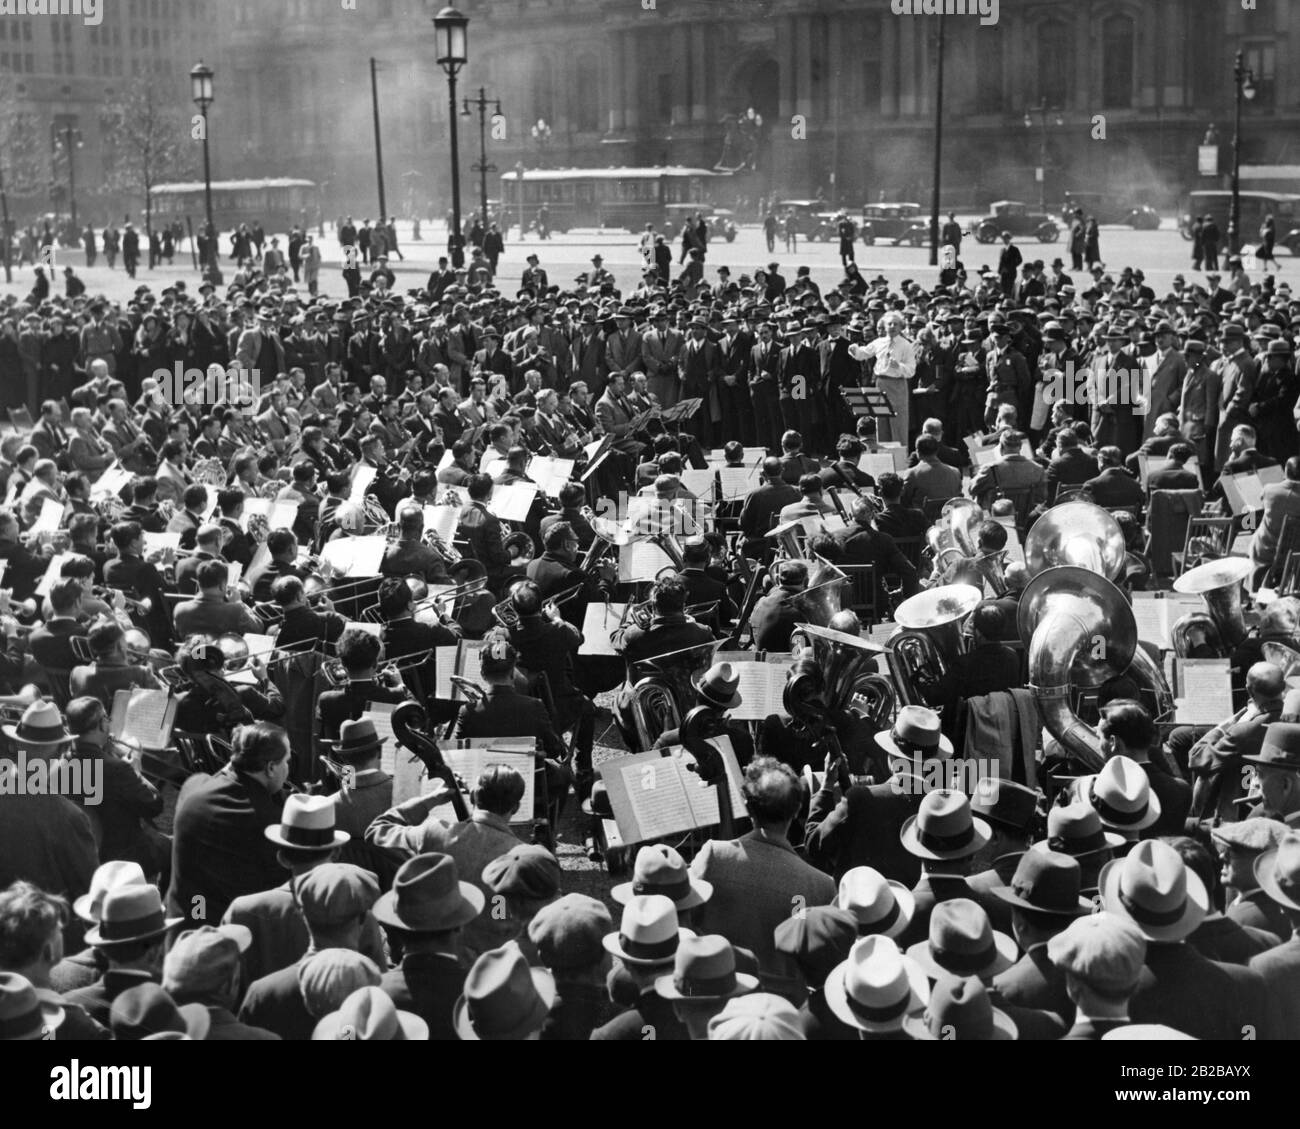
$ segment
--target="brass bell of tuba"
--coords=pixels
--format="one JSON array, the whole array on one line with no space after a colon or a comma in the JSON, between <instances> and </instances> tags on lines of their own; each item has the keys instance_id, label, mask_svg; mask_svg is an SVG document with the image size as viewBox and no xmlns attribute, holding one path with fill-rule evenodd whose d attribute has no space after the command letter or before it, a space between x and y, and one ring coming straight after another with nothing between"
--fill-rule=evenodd
<instances>
[{"instance_id":1,"label":"brass bell of tuba","mask_svg":"<svg viewBox=\"0 0 1300 1129\"><path fill-rule=\"evenodd\" d=\"M1127 550L1121 526L1108 511L1089 502L1073 501L1051 507L1033 526L1026 537L1024 546L1025 562L1031 578L1050 568L1068 566L1085 568L1115 583L1124 575L1127 562Z\"/></svg>"},{"instance_id":2,"label":"brass bell of tuba","mask_svg":"<svg viewBox=\"0 0 1300 1129\"><path fill-rule=\"evenodd\" d=\"M1021 596L1018 614L1018 631L1028 650L1029 682L1049 733L1066 748L1071 757L1095 773L1105 761L1097 734L1076 715L1071 704L1071 687L1093 688L1129 670L1139 649L1135 616L1121 591L1109 580L1090 569L1074 566L1048 568L1034 577Z\"/></svg>"},{"instance_id":3,"label":"brass bell of tuba","mask_svg":"<svg viewBox=\"0 0 1300 1129\"><path fill-rule=\"evenodd\" d=\"M966 650L963 629L966 620L983 598L981 590L972 585L955 584L932 589L918 594L901 603L894 614L900 630L888 640L887 659L900 700L905 705L931 705L921 688L922 683L938 683L947 673L954 660Z\"/></svg>"},{"instance_id":4,"label":"brass bell of tuba","mask_svg":"<svg viewBox=\"0 0 1300 1129\"><path fill-rule=\"evenodd\" d=\"M1225 558L1204 563L1186 572L1174 581L1174 590L1180 593L1202 595L1207 611L1185 614L1171 628L1171 641L1178 658L1188 658L1191 650L1191 632L1198 629L1205 634L1208 645L1218 657L1227 657L1245 639L1248 632L1242 613L1242 583L1252 572L1253 566L1249 558Z\"/></svg>"},{"instance_id":5,"label":"brass bell of tuba","mask_svg":"<svg viewBox=\"0 0 1300 1129\"><path fill-rule=\"evenodd\" d=\"M977 555L977 532L985 517L983 510L975 502L962 498L953 498L942 508L940 519L931 526L926 535L927 544L932 554L936 572L941 573L958 560L972 558Z\"/></svg>"}]
</instances>

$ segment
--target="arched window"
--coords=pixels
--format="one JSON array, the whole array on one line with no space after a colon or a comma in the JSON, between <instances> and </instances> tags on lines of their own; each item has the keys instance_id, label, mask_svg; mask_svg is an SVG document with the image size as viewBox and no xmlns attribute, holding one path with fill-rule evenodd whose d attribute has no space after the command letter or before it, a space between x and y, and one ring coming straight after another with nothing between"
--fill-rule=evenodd
<instances>
[{"instance_id":1,"label":"arched window","mask_svg":"<svg viewBox=\"0 0 1300 1129\"><path fill-rule=\"evenodd\" d=\"M579 58L577 67L575 83L575 94L576 100L573 116L574 126L578 132L595 132L599 127L599 61L594 55L586 54Z\"/></svg>"},{"instance_id":2,"label":"arched window","mask_svg":"<svg viewBox=\"0 0 1300 1129\"><path fill-rule=\"evenodd\" d=\"M1134 21L1125 15L1113 15L1104 21L1102 27L1102 52L1103 56L1102 95L1103 106L1109 108L1127 108L1132 105L1134 69Z\"/></svg>"},{"instance_id":3,"label":"arched window","mask_svg":"<svg viewBox=\"0 0 1300 1129\"><path fill-rule=\"evenodd\" d=\"M1069 37L1067 25L1062 21L1050 20L1040 24L1038 31L1038 87L1040 100L1045 99L1048 107L1053 109L1065 107L1068 97L1067 81L1070 65L1068 46Z\"/></svg>"}]
</instances>

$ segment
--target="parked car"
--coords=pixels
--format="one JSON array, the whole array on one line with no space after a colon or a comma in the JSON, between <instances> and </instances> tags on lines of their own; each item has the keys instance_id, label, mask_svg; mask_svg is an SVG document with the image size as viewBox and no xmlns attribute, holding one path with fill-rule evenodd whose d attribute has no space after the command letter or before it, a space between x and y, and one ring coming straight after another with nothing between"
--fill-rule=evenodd
<instances>
[{"instance_id":1,"label":"parked car","mask_svg":"<svg viewBox=\"0 0 1300 1129\"><path fill-rule=\"evenodd\" d=\"M1131 202L1123 202L1104 193L1082 192L1066 192L1061 214L1062 220L1067 227L1072 222L1074 209L1081 207L1085 215L1095 218L1098 224L1113 224L1126 225L1138 230L1157 230L1161 221L1159 213L1149 205Z\"/></svg>"},{"instance_id":2,"label":"parked car","mask_svg":"<svg viewBox=\"0 0 1300 1129\"><path fill-rule=\"evenodd\" d=\"M1240 229L1245 243L1253 243L1265 216L1273 214L1277 235L1277 246L1286 248L1292 255L1300 256L1300 195L1257 191L1240 191L1239 196ZM1183 238L1190 241L1193 237L1193 216L1213 215L1223 238L1228 234L1232 192L1225 190L1199 190L1191 193L1185 202L1179 225Z\"/></svg>"},{"instance_id":3,"label":"parked car","mask_svg":"<svg viewBox=\"0 0 1300 1129\"><path fill-rule=\"evenodd\" d=\"M867 204L863 206L860 233L864 244L870 246L877 242L890 241L896 246L907 244L914 247L926 246L929 241L929 223L919 204L904 202Z\"/></svg>"},{"instance_id":4,"label":"parked car","mask_svg":"<svg viewBox=\"0 0 1300 1129\"><path fill-rule=\"evenodd\" d=\"M1054 242L1060 238L1060 226L1048 215L1029 211L1029 206L1019 201L1002 200L994 202L990 207L990 214L973 224L973 233L978 242L992 243L998 240L1004 230L1015 236L1032 235L1044 244Z\"/></svg>"},{"instance_id":5,"label":"parked car","mask_svg":"<svg viewBox=\"0 0 1300 1129\"><path fill-rule=\"evenodd\" d=\"M815 238L821 226L821 216L827 212L828 202L822 199L787 199L776 201L773 205L773 210L779 222L783 222L787 213L793 213L798 234L806 238Z\"/></svg>"},{"instance_id":6,"label":"parked car","mask_svg":"<svg viewBox=\"0 0 1300 1129\"><path fill-rule=\"evenodd\" d=\"M701 213L708 227L710 241L720 236L728 242L735 240L738 229L734 219L734 212L728 209L715 208L707 204L688 204L666 204L663 230L671 235L679 234L686 219Z\"/></svg>"}]
</instances>

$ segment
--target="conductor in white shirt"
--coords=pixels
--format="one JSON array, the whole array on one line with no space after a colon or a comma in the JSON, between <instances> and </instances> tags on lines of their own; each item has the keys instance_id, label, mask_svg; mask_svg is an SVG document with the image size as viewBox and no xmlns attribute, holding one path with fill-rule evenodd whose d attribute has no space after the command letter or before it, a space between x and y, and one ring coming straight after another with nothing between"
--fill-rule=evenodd
<instances>
[{"instance_id":1,"label":"conductor in white shirt","mask_svg":"<svg viewBox=\"0 0 1300 1129\"><path fill-rule=\"evenodd\" d=\"M882 335L859 351L857 359L864 360L869 357L874 360L874 373L877 386L887 399L895 414L893 418L880 418L878 440L900 442L907 446L909 431L909 400L910 384L916 373L916 362L913 344L903 334L905 319L896 311L885 315L881 322Z\"/></svg>"}]
</instances>

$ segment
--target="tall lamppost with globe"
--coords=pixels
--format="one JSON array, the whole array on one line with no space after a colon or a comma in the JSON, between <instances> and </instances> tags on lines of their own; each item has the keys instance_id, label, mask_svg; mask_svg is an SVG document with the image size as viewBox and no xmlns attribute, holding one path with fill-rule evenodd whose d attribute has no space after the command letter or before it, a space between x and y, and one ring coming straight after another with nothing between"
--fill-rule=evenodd
<instances>
[{"instance_id":1,"label":"tall lamppost with globe","mask_svg":"<svg viewBox=\"0 0 1300 1129\"><path fill-rule=\"evenodd\" d=\"M1242 108L1243 101L1252 101L1256 94L1255 78L1252 70L1245 66L1244 53L1238 50L1235 59L1234 71L1235 97L1235 108L1234 131L1232 148L1233 160L1231 186L1231 204L1227 236L1230 253L1236 255L1240 250L1240 151Z\"/></svg>"},{"instance_id":2,"label":"tall lamppost with globe","mask_svg":"<svg viewBox=\"0 0 1300 1129\"><path fill-rule=\"evenodd\" d=\"M201 61L191 71L192 98L203 118L203 145L206 225L205 241L209 269L215 274L218 269L217 241L212 202L208 117L208 111L214 100L214 72Z\"/></svg>"},{"instance_id":3,"label":"tall lamppost with globe","mask_svg":"<svg viewBox=\"0 0 1300 1129\"><path fill-rule=\"evenodd\" d=\"M460 195L456 80L458 72L467 63L467 34L468 18L453 7L447 6L434 17L437 51L436 60L447 75L449 87L450 167L453 204L453 229L449 236L448 247L453 267L458 269L464 266L464 239L462 228Z\"/></svg>"}]
</instances>

